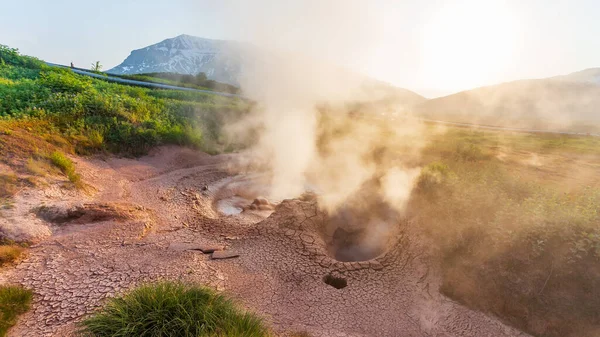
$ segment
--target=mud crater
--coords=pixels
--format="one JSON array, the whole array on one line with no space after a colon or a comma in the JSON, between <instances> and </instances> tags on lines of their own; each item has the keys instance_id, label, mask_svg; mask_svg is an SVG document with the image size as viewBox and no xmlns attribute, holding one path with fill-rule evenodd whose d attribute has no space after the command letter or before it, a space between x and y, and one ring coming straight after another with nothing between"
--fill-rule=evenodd
<instances>
[{"instance_id":1,"label":"mud crater","mask_svg":"<svg viewBox=\"0 0 600 337\"><path fill-rule=\"evenodd\" d=\"M265 197L269 193L268 185L261 181L260 177L254 177L250 178L241 178L229 179L212 188L215 189L213 205L214 209L219 213L226 216L239 215L244 212L249 211L253 211L262 212L265 217L271 214L275 208L277 202L271 198Z\"/></svg>"},{"instance_id":2,"label":"mud crater","mask_svg":"<svg viewBox=\"0 0 600 337\"><path fill-rule=\"evenodd\" d=\"M400 220L398 214L390 208L383 205L368 205L372 207L362 207L354 205L348 205L327 218L325 225L325 236L326 248L330 257L341 262L355 262L372 260L386 253L393 245L393 241L398 232Z\"/></svg>"}]
</instances>

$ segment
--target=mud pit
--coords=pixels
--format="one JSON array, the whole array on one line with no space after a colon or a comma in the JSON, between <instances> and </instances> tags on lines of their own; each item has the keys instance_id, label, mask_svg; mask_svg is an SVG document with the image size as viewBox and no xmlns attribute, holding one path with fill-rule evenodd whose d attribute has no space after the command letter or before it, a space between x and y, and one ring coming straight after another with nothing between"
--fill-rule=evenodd
<instances>
[{"instance_id":1,"label":"mud pit","mask_svg":"<svg viewBox=\"0 0 600 337\"><path fill-rule=\"evenodd\" d=\"M71 336L76 322L102 304L104 298L114 296L140 283L162 279L180 280L205 284L230 293L251 309L264 316L281 337L292 331L306 331L313 336L494 336L527 336L484 314L470 310L440 295L437 271L428 261L428 246L410 220L386 221L383 230L368 233L364 224L371 224L377 220L347 222L345 216L333 217L322 212L313 198L283 200L272 210L245 210L233 203L236 212L226 212L221 201L237 196L244 199L243 205L267 194L262 191L245 194L234 186L242 177L234 177L225 168L232 155L210 156L178 148L166 148L138 160L112 159L107 161L77 159L77 166L85 181L95 184L95 194L87 196L67 193L47 196L41 191L26 191L28 204L35 200L46 205L85 203L87 209L104 211L90 223L84 216L58 224L45 223L53 234L30 249L28 258L15 269L3 271L0 277L3 283L19 283L31 288L35 291L33 307L11 332L10 336ZM228 259L212 259L193 246L222 246L224 253L240 256ZM366 245L365 234L381 233L386 244Z\"/></svg>"}]
</instances>

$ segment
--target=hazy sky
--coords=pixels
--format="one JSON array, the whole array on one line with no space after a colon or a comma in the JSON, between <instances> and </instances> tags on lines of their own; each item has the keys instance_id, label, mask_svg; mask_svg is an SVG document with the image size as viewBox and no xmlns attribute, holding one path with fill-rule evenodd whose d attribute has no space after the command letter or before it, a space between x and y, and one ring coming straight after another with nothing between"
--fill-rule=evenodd
<instances>
[{"instance_id":1,"label":"hazy sky","mask_svg":"<svg viewBox=\"0 0 600 337\"><path fill-rule=\"evenodd\" d=\"M169 0L101 0L95 1L55 0L5 1L0 7L0 43L18 48L24 53L52 62L67 64L72 61L78 66L86 67L98 59L108 69L122 62L131 51L184 33L209 38L246 40L260 45L297 52L335 62L387 82L430 96L516 79L546 77L600 66L600 0L423 0L418 1L364 0Z\"/></svg>"}]
</instances>

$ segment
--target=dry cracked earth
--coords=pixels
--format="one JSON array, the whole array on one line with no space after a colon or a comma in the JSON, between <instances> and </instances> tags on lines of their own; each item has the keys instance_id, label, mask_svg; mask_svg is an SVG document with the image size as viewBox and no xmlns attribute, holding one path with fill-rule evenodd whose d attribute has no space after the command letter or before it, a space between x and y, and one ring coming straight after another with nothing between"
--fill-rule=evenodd
<instances>
[{"instance_id":1,"label":"dry cracked earth","mask_svg":"<svg viewBox=\"0 0 600 337\"><path fill-rule=\"evenodd\" d=\"M284 336L292 332L305 331L312 336L461 336L478 337L527 336L492 317L469 309L439 294L439 276L428 261L428 246L409 220L400 222L395 237L381 254L366 261L341 262L332 257L331 245L332 229L327 226L327 219L310 194L298 199L279 201L276 206L262 200L248 206L262 192L257 177L233 175L228 168L235 155L212 156L179 147L163 147L140 159L111 158L107 159L74 158L85 182L89 184L86 192L73 191L57 184L41 189L23 190L16 196L15 207L0 216L0 230L15 236L35 236L39 242L30 248L26 259L15 268L3 270L0 276L1 283L21 284L34 290L34 305L10 332L9 336L74 336L77 329L77 322L102 304L105 298L117 295L141 283L165 279L197 282L225 291L265 318L279 335Z\"/></svg>"}]
</instances>

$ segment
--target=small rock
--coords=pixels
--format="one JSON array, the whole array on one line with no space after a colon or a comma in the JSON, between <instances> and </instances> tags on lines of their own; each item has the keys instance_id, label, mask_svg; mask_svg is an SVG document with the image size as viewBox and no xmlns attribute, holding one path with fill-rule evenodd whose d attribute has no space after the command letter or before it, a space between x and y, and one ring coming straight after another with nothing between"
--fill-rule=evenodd
<instances>
[{"instance_id":1,"label":"small rock","mask_svg":"<svg viewBox=\"0 0 600 337\"><path fill-rule=\"evenodd\" d=\"M222 251L224 248L224 246L220 245L200 245L198 248L198 250L202 251L202 253L207 254L213 253L216 251Z\"/></svg>"},{"instance_id":2,"label":"small rock","mask_svg":"<svg viewBox=\"0 0 600 337\"><path fill-rule=\"evenodd\" d=\"M215 251L214 254L213 252L211 258L214 259L226 259L238 257L240 256L239 254L233 251L230 251L223 250L219 251Z\"/></svg>"}]
</instances>

